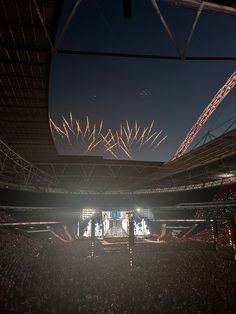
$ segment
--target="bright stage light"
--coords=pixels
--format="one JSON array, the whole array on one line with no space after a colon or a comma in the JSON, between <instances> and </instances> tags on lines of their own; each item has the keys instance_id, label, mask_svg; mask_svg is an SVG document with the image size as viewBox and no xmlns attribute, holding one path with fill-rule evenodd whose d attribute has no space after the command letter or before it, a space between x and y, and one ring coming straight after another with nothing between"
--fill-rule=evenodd
<instances>
[{"instance_id":1,"label":"bright stage light","mask_svg":"<svg viewBox=\"0 0 236 314\"><path fill-rule=\"evenodd\" d=\"M222 178L222 179L226 178L230 178L234 177L234 174L232 173L221 173L215 176L218 178Z\"/></svg>"}]
</instances>

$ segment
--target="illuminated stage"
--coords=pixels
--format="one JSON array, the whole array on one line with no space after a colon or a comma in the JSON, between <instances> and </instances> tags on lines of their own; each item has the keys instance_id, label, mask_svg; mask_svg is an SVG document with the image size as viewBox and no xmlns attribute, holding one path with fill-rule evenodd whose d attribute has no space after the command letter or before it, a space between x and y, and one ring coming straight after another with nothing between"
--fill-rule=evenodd
<instances>
[{"instance_id":1,"label":"illuminated stage","mask_svg":"<svg viewBox=\"0 0 236 314\"><path fill-rule=\"evenodd\" d=\"M102 239L97 239L99 240L99 244L98 255L100 255L99 250L102 252L107 254L112 253L110 254L116 253L114 254L121 253L130 254L129 249L129 242L127 238L106 238ZM150 250L153 251L151 250L157 251L158 247L162 246L166 244L166 241L160 241L155 237L151 237L149 238L135 238L134 244L133 248L132 246L133 251L142 253L147 250L150 252Z\"/></svg>"},{"instance_id":2,"label":"illuminated stage","mask_svg":"<svg viewBox=\"0 0 236 314\"><path fill-rule=\"evenodd\" d=\"M110 239L105 238L103 239L99 239L102 246L119 245L126 245L128 244L127 239L125 241L124 238L108 238ZM140 244L152 243L154 244L165 243L167 242L162 240L156 239L157 240L152 239L142 238L135 238L135 244Z\"/></svg>"},{"instance_id":3,"label":"illuminated stage","mask_svg":"<svg viewBox=\"0 0 236 314\"><path fill-rule=\"evenodd\" d=\"M147 237L150 235L149 227L145 219L130 211L111 210L105 211L103 210L100 217L94 218L89 219L83 227L82 233L84 238L90 238L94 233L95 238L102 238L106 239L111 238L128 238L130 230L130 218L132 217L133 230L134 236L142 238Z\"/></svg>"}]
</instances>

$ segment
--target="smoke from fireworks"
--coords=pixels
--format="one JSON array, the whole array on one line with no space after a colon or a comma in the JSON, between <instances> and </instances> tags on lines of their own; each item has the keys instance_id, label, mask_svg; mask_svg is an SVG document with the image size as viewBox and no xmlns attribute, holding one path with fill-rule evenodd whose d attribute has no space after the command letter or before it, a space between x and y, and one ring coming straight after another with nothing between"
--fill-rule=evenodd
<instances>
[{"instance_id":1,"label":"smoke from fireworks","mask_svg":"<svg viewBox=\"0 0 236 314\"><path fill-rule=\"evenodd\" d=\"M99 124L93 123L92 124L87 115L85 123L80 120L74 118L71 111L67 120L63 115L60 126L55 123L49 114L49 122L52 135L55 141L60 140L66 141L70 145L77 146L80 154L89 155L91 152L95 152L99 155L105 155L109 154L109 156L118 159L124 158L134 159L135 152L140 151L145 148L154 151L157 149L160 144L164 142L167 136L162 135L162 130L158 132L154 130L154 120L147 126L142 127L136 120L132 125L126 119L125 123L121 123L119 128L114 130L112 129L105 129L104 124L102 119Z\"/></svg>"}]
</instances>

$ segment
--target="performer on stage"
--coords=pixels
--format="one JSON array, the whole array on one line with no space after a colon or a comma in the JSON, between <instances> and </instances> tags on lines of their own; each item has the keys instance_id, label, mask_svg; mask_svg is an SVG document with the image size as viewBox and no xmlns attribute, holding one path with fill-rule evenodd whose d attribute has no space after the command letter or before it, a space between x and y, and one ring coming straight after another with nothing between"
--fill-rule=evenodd
<instances>
[{"instance_id":1,"label":"performer on stage","mask_svg":"<svg viewBox=\"0 0 236 314\"><path fill-rule=\"evenodd\" d=\"M125 215L125 217L122 221L122 227L125 232L128 233L129 220L129 216L127 212Z\"/></svg>"},{"instance_id":2,"label":"performer on stage","mask_svg":"<svg viewBox=\"0 0 236 314\"><path fill-rule=\"evenodd\" d=\"M85 237L91 237L91 220L89 220L88 224L83 235Z\"/></svg>"},{"instance_id":3,"label":"performer on stage","mask_svg":"<svg viewBox=\"0 0 236 314\"><path fill-rule=\"evenodd\" d=\"M150 233L149 229L148 228L145 220L143 218L141 222L143 235L149 235Z\"/></svg>"},{"instance_id":4,"label":"performer on stage","mask_svg":"<svg viewBox=\"0 0 236 314\"><path fill-rule=\"evenodd\" d=\"M134 220L134 235L137 236L138 234L138 227L139 229L138 222L137 224Z\"/></svg>"},{"instance_id":5,"label":"performer on stage","mask_svg":"<svg viewBox=\"0 0 236 314\"><path fill-rule=\"evenodd\" d=\"M104 214L103 227L103 233L105 237L110 227L110 223L108 218L108 214L106 213Z\"/></svg>"},{"instance_id":6,"label":"performer on stage","mask_svg":"<svg viewBox=\"0 0 236 314\"><path fill-rule=\"evenodd\" d=\"M98 222L96 222L95 227L95 237L99 237L103 234L101 234L101 230L100 226Z\"/></svg>"},{"instance_id":7,"label":"performer on stage","mask_svg":"<svg viewBox=\"0 0 236 314\"><path fill-rule=\"evenodd\" d=\"M77 228L77 232L76 235L78 239L80 235L79 223L79 220L78 219Z\"/></svg>"}]
</instances>

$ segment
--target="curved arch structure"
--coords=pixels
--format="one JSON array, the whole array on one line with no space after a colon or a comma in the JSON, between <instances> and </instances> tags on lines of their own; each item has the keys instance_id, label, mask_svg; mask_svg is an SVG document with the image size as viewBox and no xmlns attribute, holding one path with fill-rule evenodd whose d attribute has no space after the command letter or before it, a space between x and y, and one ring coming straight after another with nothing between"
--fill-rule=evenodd
<instances>
[{"instance_id":1,"label":"curved arch structure","mask_svg":"<svg viewBox=\"0 0 236 314\"><path fill-rule=\"evenodd\" d=\"M190 145L200 130L212 114L217 108L231 90L232 90L236 83L236 70L230 77L227 81L220 89L208 105L201 114L196 122L192 127L184 140L177 150L172 160L182 156L187 150Z\"/></svg>"}]
</instances>

